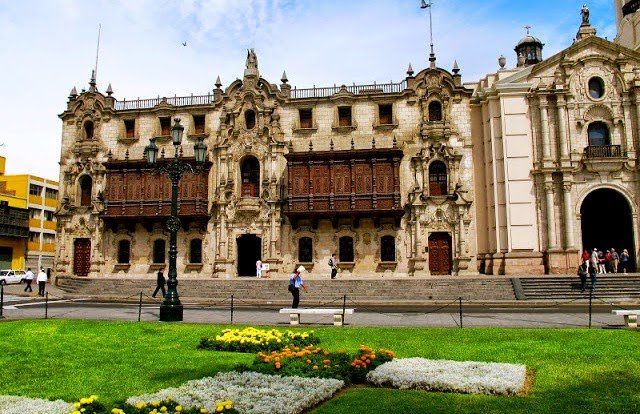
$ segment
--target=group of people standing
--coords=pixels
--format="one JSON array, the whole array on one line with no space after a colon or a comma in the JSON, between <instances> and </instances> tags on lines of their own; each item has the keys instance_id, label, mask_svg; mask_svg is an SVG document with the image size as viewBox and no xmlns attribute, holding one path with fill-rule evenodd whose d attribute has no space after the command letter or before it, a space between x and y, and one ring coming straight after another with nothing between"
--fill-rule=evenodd
<instances>
[{"instance_id":1,"label":"group of people standing","mask_svg":"<svg viewBox=\"0 0 640 414\"><path fill-rule=\"evenodd\" d=\"M626 275L629 264L629 254L627 249L623 249L622 253L618 254L613 247L603 252L595 248L590 253L586 250L584 250L581 257L582 259L578 271L578 275L581 281L581 291L584 291L586 287L587 275L589 275L591 282L591 289L595 289L597 282L597 274L618 273L620 269Z\"/></svg>"},{"instance_id":2,"label":"group of people standing","mask_svg":"<svg viewBox=\"0 0 640 414\"><path fill-rule=\"evenodd\" d=\"M47 269L47 272L45 272L44 268L41 268L36 278L36 282L38 283L38 296L45 296L46 284L49 278L50 273L50 269ZM25 274L24 278L26 285L24 289L25 292L32 292L33 290L31 285L34 278L34 275L30 267Z\"/></svg>"}]
</instances>

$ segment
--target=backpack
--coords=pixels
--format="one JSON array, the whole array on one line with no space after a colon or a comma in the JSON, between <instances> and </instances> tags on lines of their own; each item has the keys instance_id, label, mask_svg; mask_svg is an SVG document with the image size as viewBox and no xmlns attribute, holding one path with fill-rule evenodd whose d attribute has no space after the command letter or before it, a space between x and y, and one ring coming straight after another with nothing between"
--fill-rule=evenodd
<instances>
[{"instance_id":1,"label":"backpack","mask_svg":"<svg viewBox=\"0 0 640 414\"><path fill-rule=\"evenodd\" d=\"M288 288L287 288L289 292L293 292L295 288L295 278L291 279L289 279L289 281Z\"/></svg>"},{"instance_id":2,"label":"backpack","mask_svg":"<svg viewBox=\"0 0 640 414\"><path fill-rule=\"evenodd\" d=\"M328 265L332 267L333 265L333 263L331 259L329 259L328 264Z\"/></svg>"}]
</instances>

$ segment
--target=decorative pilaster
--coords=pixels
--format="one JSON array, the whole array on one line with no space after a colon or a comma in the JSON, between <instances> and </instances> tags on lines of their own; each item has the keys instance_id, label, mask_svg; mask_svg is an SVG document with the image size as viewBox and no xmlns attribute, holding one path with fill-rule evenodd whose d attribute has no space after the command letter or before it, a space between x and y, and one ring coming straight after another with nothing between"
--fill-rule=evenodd
<instances>
[{"instance_id":1,"label":"decorative pilaster","mask_svg":"<svg viewBox=\"0 0 640 414\"><path fill-rule=\"evenodd\" d=\"M564 95L558 95L557 100L557 111L559 127L559 136L560 154L562 159L566 159L568 155L567 130L566 132L566 103Z\"/></svg>"},{"instance_id":2,"label":"decorative pilaster","mask_svg":"<svg viewBox=\"0 0 640 414\"><path fill-rule=\"evenodd\" d=\"M553 192L554 188L553 182L545 182L544 186L546 197L547 238L548 241L547 246L547 250L557 249L557 242L555 226L554 201L554 196Z\"/></svg>"},{"instance_id":3,"label":"decorative pilaster","mask_svg":"<svg viewBox=\"0 0 640 414\"><path fill-rule=\"evenodd\" d=\"M550 139L548 123L548 104L546 96L541 96L540 99L539 110L540 108L540 125L542 137L543 159L549 159L551 155L550 146Z\"/></svg>"},{"instance_id":4,"label":"decorative pilaster","mask_svg":"<svg viewBox=\"0 0 640 414\"><path fill-rule=\"evenodd\" d=\"M572 185L571 182L563 182L564 200L564 212L565 234L565 249L569 250L575 248L574 234L574 229L573 222L574 224L573 210L573 206L571 193L571 189Z\"/></svg>"}]
</instances>

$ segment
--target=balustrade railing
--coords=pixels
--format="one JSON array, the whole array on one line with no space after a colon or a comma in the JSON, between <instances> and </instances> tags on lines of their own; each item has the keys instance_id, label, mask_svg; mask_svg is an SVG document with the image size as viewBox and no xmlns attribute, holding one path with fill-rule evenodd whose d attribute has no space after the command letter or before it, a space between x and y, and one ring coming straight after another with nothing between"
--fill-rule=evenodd
<instances>
[{"instance_id":1,"label":"balustrade railing","mask_svg":"<svg viewBox=\"0 0 640 414\"><path fill-rule=\"evenodd\" d=\"M609 145L593 146L593 145L585 148L585 152L586 158L597 158L618 157L622 157L622 151L620 145Z\"/></svg>"},{"instance_id":2,"label":"balustrade railing","mask_svg":"<svg viewBox=\"0 0 640 414\"><path fill-rule=\"evenodd\" d=\"M402 81L398 83L389 83L379 84L375 83L367 85L336 86L330 87L317 87L300 89L294 88L291 91L291 99L319 98L332 96L340 91L343 87L348 92L354 94L383 93L398 93L406 89L406 81Z\"/></svg>"},{"instance_id":3,"label":"balustrade railing","mask_svg":"<svg viewBox=\"0 0 640 414\"><path fill-rule=\"evenodd\" d=\"M208 94L206 95L195 95L179 97L176 96L168 98L164 98L140 99L127 101L126 99L115 102L115 110L128 110L147 109L152 108L164 101L169 104L176 106L209 105L213 100L213 94Z\"/></svg>"}]
</instances>

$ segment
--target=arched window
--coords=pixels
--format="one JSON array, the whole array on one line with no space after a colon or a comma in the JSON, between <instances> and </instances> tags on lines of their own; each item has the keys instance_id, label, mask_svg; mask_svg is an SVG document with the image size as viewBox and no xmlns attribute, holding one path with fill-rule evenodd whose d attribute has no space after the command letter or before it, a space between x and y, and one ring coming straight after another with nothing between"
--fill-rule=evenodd
<instances>
[{"instance_id":1,"label":"arched window","mask_svg":"<svg viewBox=\"0 0 640 414\"><path fill-rule=\"evenodd\" d=\"M429 103L428 109L429 121L433 122L434 121L442 121L442 106L440 102L436 101L433 101Z\"/></svg>"},{"instance_id":2,"label":"arched window","mask_svg":"<svg viewBox=\"0 0 640 414\"><path fill-rule=\"evenodd\" d=\"M353 262L354 260L353 238L349 236L344 236L339 238L339 262Z\"/></svg>"},{"instance_id":3,"label":"arched window","mask_svg":"<svg viewBox=\"0 0 640 414\"><path fill-rule=\"evenodd\" d=\"M381 261L386 262L396 262L395 247L395 237L388 235L381 238Z\"/></svg>"},{"instance_id":4,"label":"arched window","mask_svg":"<svg viewBox=\"0 0 640 414\"><path fill-rule=\"evenodd\" d=\"M255 127L256 121L256 115L254 111L250 109L245 111L245 123L246 129L251 130Z\"/></svg>"},{"instance_id":5,"label":"arched window","mask_svg":"<svg viewBox=\"0 0 640 414\"><path fill-rule=\"evenodd\" d=\"M165 252L166 248L166 244L165 240L161 239L156 239L153 243L153 263L157 264L164 263L165 263L165 258L166 256Z\"/></svg>"},{"instance_id":6,"label":"arched window","mask_svg":"<svg viewBox=\"0 0 640 414\"><path fill-rule=\"evenodd\" d=\"M308 263L313 261L313 256L312 252L313 242L310 237L301 237L298 241L298 262Z\"/></svg>"},{"instance_id":7,"label":"arched window","mask_svg":"<svg viewBox=\"0 0 640 414\"><path fill-rule=\"evenodd\" d=\"M242 184L241 193L242 197L258 197L260 173L260 168L258 160L254 157L248 157L241 163L241 172Z\"/></svg>"},{"instance_id":8,"label":"arched window","mask_svg":"<svg viewBox=\"0 0 640 414\"><path fill-rule=\"evenodd\" d=\"M431 196L446 195L448 191L447 190L447 171L446 166L443 162L439 161L433 161L429 166L429 193Z\"/></svg>"},{"instance_id":9,"label":"arched window","mask_svg":"<svg viewBox=\"0 0 640 414\"><path fill-rule=\"evenodd\" d=\"M588 125L588 142L589 146L601 146L610 145L609 129L605 123L601 122L594 122Z\"/></svg>"},{"instance_id":10,"label":"arched window","mask_svg":"<svg viewBox=\"0 0 640 414\"><path fill-rule=\"evenodd\" d=\"M80 178L80 206L91 206L92 188L92 180L90 176L85 175Z\"/></svg>"},{"instance_id":11,"label":"arched window","mask_svg":"<svg viewBox=\"0 0 640 414\"><path fill-rule=\"evenodd\" d=\"M118 263L121 264L128 264L130 261L130 241L128 240L120 240L118 244Z\"/></svg>"},{"instance_id":12,"label":"arched window","mask_svg":"<svg viewBox=\"0 0 640 414\"><path fill-rule=\"evenodd\" d=\"M93 139L94 135L94 125L92 121L87 121L84 123L84 127L85 139Z\"/></svg>"},{"instance_id":13,"label":"arched window","mask_svg":"<svg viewBox=\"0 0 640 414\"><path fill-rule=\"evenodd\" d=\"M604 95L604 83L602 79L598 77L594 77L589 79L588 86L589 90L589 94L591 98L598 99L602 98Z\"/></svg>"},{"instance_id":14,"label":"arched window","mask_svg":"<svg viewBox=\"0 0 640 414\"><path fill-rule=\"evenodd\" d=\"M189 262L192 263L198 264L202 263L202 239L192 239L190 242L189 258Z\"/></svg>"}]
</instances>

